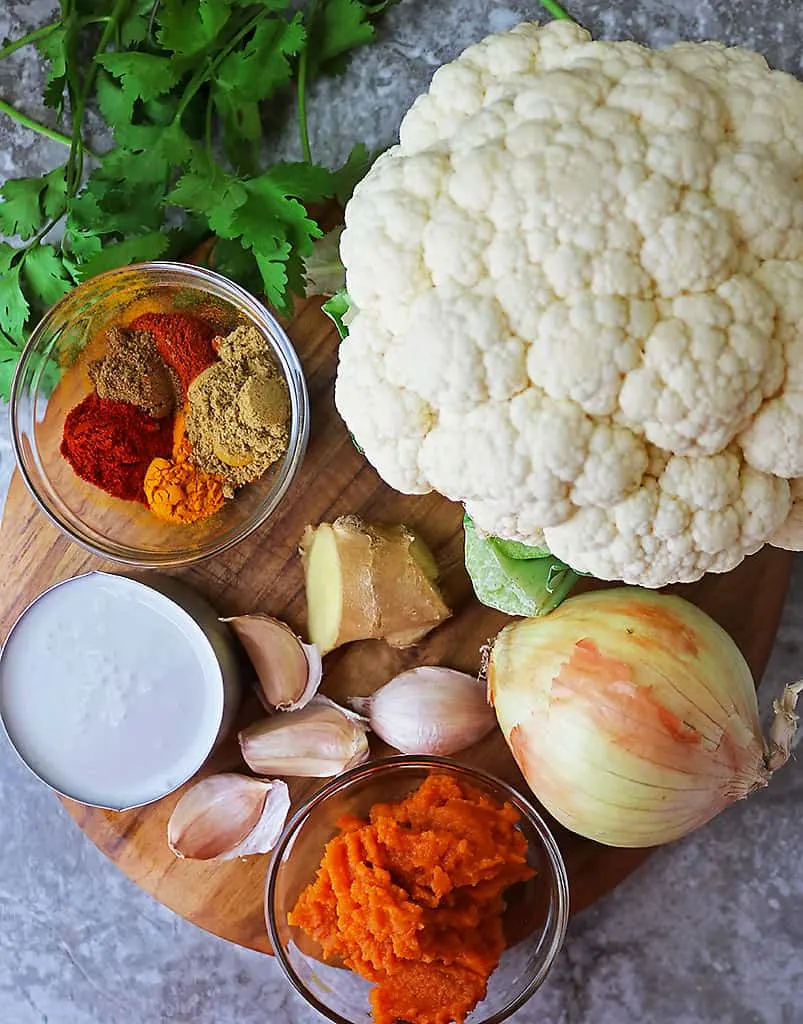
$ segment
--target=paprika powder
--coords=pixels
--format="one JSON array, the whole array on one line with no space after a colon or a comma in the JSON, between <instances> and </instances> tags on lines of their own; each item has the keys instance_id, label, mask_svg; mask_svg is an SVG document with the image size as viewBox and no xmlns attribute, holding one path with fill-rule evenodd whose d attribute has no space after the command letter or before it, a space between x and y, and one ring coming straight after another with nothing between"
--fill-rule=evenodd
<instances>
[{"instance_id":1,"label":"paprika powder","mask_svg":"<svg viewBox=\"0 0 803 1024\"><path fill-rule=\"evenodd\" d=\"M154 457L170 457L173 439L172 416L157 420L137 406L125 402L101 398L93 391L66 415L60 452L79 477L118 498L145 503L144 482L147 469Z\"/></svg>"},{"instance_id":2,"label":"paprika powder","mask_svg":"<svg viewBox=\"0 0 803 1024\"><path fill-rule=\"evenodd\" d=\"M181 313L145 313L134 319L128 326L133 331L148 331L153 335L157 350L163 359L177 374L185 395L190 384L199 374L218 359L212 346L215 330L211 324L192 315Z\"/></svg>"}]
</instances>

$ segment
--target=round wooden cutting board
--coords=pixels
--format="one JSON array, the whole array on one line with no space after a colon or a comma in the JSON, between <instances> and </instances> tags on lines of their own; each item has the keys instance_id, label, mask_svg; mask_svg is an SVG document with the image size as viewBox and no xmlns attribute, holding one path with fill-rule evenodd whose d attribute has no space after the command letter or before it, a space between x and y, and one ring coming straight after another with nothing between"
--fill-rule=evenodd
<instances>
[{"instance_id":1,"label":"round wooden cutting board","mask_svg":"<svg viewBox=\"0 0 803 1024\"><path fill-rule=\"evenodd\" d=\"M227 554L177 574L204 594L224 616L262 610L284 620L303 635L305 620L303 575L297 548L304 527L352 511L370 520L409 523L430 543L441 567L443 590L455 616L417 646L400 652L376 641L353 644L326 656L324 691L336 699L369 693L403 669L419 664L443 664L474 673L479 669L481 647L508 619L475 600L462 561L462 509L437 495L403 496L387 487L354 447L333 405L333 386L338 338L315 301L300 308L288 329L305 369L312 407L312 431L308 453L299 476L273 521ZM65 800L65 805L83 830L123 872L167 906L206 930L247 947L270 952L263 917L263 889L268 856L243 861L198 863L176 860L165 845L166 822L178 796L174 795L146 808L120 813L99 811ZM36 595L57 581L92 568L115 568L68 542L39 511L16 473L7 500L0 535L0 634L4 639L15 618ZM731 573L675 589L708 611L734 637L759 680L770 654L787 590L792 556L769 546ZM612 889L645 860L650 851L606 848L554 826L570 875L572 908L575 913ZM499 732L495 733L459 757L527 790ZM233 735L216 752L203 771L245 770ZM295 804L322 783L295 779L291 786ZM248 697L241 711L240 727L261 714L255 697ZM389 752L372 738L374 754Z\"/></svg>"}]
</instances>

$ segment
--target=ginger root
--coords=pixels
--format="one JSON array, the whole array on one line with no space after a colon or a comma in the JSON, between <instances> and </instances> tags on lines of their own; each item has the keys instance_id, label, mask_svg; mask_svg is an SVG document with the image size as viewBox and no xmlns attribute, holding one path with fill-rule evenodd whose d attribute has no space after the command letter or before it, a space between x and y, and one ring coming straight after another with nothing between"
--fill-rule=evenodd
<instances>
[{"instance_id":1,"label":"ginger root","mask_svg":"<svg viewBox=\"0 0 803 1024\"><path fill-rule=\"evenodd\" d=\"M353 640L379 638L396 647L408 646L423 637L451 614L436 586L437 567L431 552L417 535L404 524L390 526L369 524L354 515L345 515L332 522L306 528L301 544L306 586L309 639L324 653Z\"/></svg>"}]
</instances>

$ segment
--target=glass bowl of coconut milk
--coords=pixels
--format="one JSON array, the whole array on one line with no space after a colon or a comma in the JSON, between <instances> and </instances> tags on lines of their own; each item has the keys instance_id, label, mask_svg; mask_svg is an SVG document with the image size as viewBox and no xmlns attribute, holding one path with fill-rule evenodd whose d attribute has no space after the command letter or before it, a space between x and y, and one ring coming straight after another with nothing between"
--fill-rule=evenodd
<instances>
[{"instance_id":1,"label":"glass bowl of coconut milk","mask_svg":"<svg viewBox=\"0 0 803 1024\"><path fill-rule=\"evenodd\" d=\"M147 583L135 577L92 571L56 584L36 598L13 625L0 655L0 719L11 744L32 773L61 795L92 806L121 811L153 802L175 790L195 774L230 727L240 699L239 670L231 636L209 604L173 578L149 575Z\"/></svg>"}]
</instances>

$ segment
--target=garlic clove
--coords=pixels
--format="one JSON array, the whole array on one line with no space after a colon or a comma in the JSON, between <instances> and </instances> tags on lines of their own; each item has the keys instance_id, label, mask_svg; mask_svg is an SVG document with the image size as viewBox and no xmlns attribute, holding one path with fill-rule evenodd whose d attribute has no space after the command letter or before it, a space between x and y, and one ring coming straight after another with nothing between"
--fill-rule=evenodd
<instances>
[{"instance_id":1,"label":"garlic clove","mask_svg":"<svg viewBox=\"0 0 803 1024\"><path fill-rule=\"evenodd\" d=\"M314 700L310 702L318 706L327 706L334 709L342 715L354 722L360 723L365 731L370 731L369 719L356 708L345 707L337 703L325 695L320 693L315 695Z\"/></svg>"},{"instance_id":2,"label":"garlic clove","mask_svg":"<svg viewBox=\"0 0 803 1024\"><path fill-rule=\"evenodd\" d=\"M326 778L362 763L368 758L367 723L357 714L341 707L322 695L316 695L305 708L288 714L264 719L241 731L238 737L243 758L253 771L261 775L279 774L293 776Z\"/></svg>"},{"instance_id":3,"label":"garlic clove","mask_svg":"<svg viewBox=\"0 0 803 1024\"><path fill-rule=\"evenodd\" d=\"M475 744L496 726L496 715L487 701L485 684L476 677L450 669L434 666L424 666L401 673L370 696L348 700L350 707L366 716L371 729L383 740L403 753L449 755Z\"/></svg>"},{"instance_id":4,"label":"garlic clove","mask_svg":"<svg viewBox=\"0 0 803 1024\"><path fill-rule=\"evenodd\" d=\"M270 852L280 836L290 808L289 789L284 781L257 779L235 773L222 773L207 777L189 788L178 801L168 821L167 834L169 848L178 858L200 860L226 860Z\"/></svg>"},{"instance_id":5,"label":"garlic clove","mask_svg":"<svg viewBox=\"0 0 803 1024\"><path fill-rule=\"evenodd\" d=\"M227 860L268 853L273 850L281 835L289 813L291 804L288 786L284 781L278 780L260 780L270 787L262 815L254 828L237 847L222 855L220 859Z\"/></svg>"},{"instance_id":6,"label":"garlic clove","mask_svg":"<svg viewBox=\"0 0 803 1024\"><path fill-rule=\"evenodd\" d=\"M305 645L286 624L265 614L252 614L220 619L232 627L253 664L259 682L258 691L261 701L267 710L294 711L304 707L316 693L322 679L322 657L316 645Z\"/></svg>"},{"instance_id":7,"label":"garlic clove","mask_svg":"<svg viewBox=\"0 0 803 1024\"><path fill-rule=\"evenodd\" d=\"M290 712L299 710L306 706L316 695L321 684L323 669L321 652L317 645L309 644L299 641L307 661L308 672L306 685L299 698L288 704L277 705L277 710Z\"/></svg>"}]
</instances>

